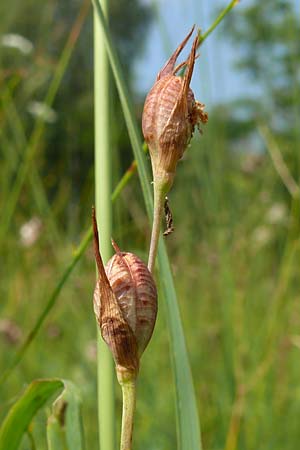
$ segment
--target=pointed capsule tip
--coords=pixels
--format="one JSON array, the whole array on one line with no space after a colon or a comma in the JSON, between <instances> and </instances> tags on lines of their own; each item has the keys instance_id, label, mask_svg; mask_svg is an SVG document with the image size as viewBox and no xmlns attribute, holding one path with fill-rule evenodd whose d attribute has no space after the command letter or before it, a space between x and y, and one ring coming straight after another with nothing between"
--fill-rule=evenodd
<instances>
[{"instance_id":1,"label":"pointed capsule tip","mask_svg":"<svg viewBox=\"0 0 300 450\"><path fill-rule=\"evenodd\" d=\"M163 77L168 75L172 73L173 72L176 61L179 55L185 46L194 31L195 27L195 25L193 25L193 26L189 33L188 34L174 52L168 60L164 66L158 74L156 79L157 81Z\"/></svg>"},{"instance_id":2,"label":"pointed capsule tip","mask_svg":"<svg viewBox=\"0 0 300 450\"><path fill-rule=\"evenodd\" d=\"M117 254L120 253L121 253L121 251L119 247L116 242L115 242L113 238L111 238L111 242L114 249Z\"/></svg>"},{"instance_id":3,"label":"pointed capsule tip","mask_svg":"<svg viewBox=\"0 0 300 450\"><path fill-rule=\"evenodd\" d=\"M194 40L193 43L192 47L187 63L187 69L184 76L184 80L182 86L182 91L186 96L188 91L192 76L194 68L194 65L196 57L196 52L199 40L197 35Z\"/></svg>"},{"instance_id":4,"label":"pointed capsule tip","mask_svg":"<svg viewBox=\"0 0 300 450\"><path fill-rule=\"evenodd\" d=\"M104 282L110 289L110 287L105 271L103 263L100 252L99 239L99 238L96 215L95 207L93 205L92 210L92 221L93 225L94 243L94 251L96 263L100 280Z\"/></svg>"}]
</instances>

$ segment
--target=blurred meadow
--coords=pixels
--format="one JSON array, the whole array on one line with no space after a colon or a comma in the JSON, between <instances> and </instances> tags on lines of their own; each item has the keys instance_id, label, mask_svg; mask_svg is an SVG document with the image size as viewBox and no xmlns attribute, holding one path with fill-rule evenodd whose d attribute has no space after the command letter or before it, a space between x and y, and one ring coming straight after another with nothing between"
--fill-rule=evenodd
<instances>
[{"instance_id":1,"label":"blurred meadow","mask_svg":"<svg viewBox=\"0 0 300 450\"><path fill-rule=\"evenodd\" d=\"M169 196L176 231L165 239L172 267L197 397L204 450L296 450L300 437L300 241L300 12L298 3L291 0L243 0L233 8L200 48L192 83L196 99L205 103L210 118L201 135L197 132L178 167L176 180ZM91 208L94 203L93 7L88 0L13 1L0 3L0 205L1 290L0 317L0 376L10 364L38 318L73 257L91 222ZM35 378L59 377L73 381L81 391L86 445L87 450L97 449L96 358L96 327L92 304L95 275L93 251L91 243L62 287L54 306L22 359L0 386L0 423L23 388ZM193 24L205 32L228 2L181 1L109 0L110 28L120 57L139 123L145 97L163 64ZM159 295L159 314L153 337L143 357L139 379L134 441L134 448L171 450L176 447L174 393L163 295ZM147 258L150 229L138 178L135 174L113 202L113 236L121 248ZM115 86L111 75L111 119L110 123L113 189L134 159ZM45 424L48 412L46 408L35 417L20 448L46 450ZM116 384L117 434L119 429L120 392Z\"/></svg>"}]
</instances>

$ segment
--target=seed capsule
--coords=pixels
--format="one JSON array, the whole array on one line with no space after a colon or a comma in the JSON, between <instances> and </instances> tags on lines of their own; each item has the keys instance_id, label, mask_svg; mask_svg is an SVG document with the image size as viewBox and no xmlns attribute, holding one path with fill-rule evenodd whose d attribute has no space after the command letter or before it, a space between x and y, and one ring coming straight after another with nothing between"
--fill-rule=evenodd
<instances>
[{"instance_id":1,"label":"seed capsule","mask_svg":"<svg viewBox=\"0 0 300 450\"><path fill-rule=\"evenodd\" d=\"M151 274L142 260L132 253L121 252L117 245L113 242L116 253L108 262L104 269L99 249L99 241L96 220L93 212L95 256L99 274L94 293L94 310L103 338L111 350L116 364L118 377L122 379L138 375L139 360L152 335L156 319L157 309L157 290Z\"/></svg>"},{"instance_id":2,"label":"seed capsule","mask_svg":"<svg viewBox=\"0 0 300 450\"><path fill-rule=\"evenodd\" d=\"M143 114L142 125L144 137L149 147L153 169L154 180L164 178L170 189L175 173L177 162L182 156L193 134L196 125L207 122L208 117L204 110L204 105L199 102L195 101L194 95L189 86L193 72L198 42L198 36L194 40L190 54L187 61L174 68L177 58L194 31L194 26L191 31L175 51L158 75L155 83L148 95L145 102ZM176 75L179 69L186 66L186 70L183 78Z\"/></svg>"}]
</instances>

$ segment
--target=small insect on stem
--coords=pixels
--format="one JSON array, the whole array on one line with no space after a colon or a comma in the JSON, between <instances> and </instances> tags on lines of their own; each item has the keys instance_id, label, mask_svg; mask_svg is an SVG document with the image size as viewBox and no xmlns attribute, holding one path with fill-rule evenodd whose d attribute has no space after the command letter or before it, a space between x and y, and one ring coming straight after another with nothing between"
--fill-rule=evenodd
<instances>
[{"instance_id":1,"label":"small insect on stem","mask_svg":"<svg viewBox=\"0 0 300 450\"><path fill-rule=\"evenodd\" d=\"M168 197L166 195L164 205L164 209L166 224L166 229L163 234L163 236L167 236L171 234L174 230L173 223L173 219L171 209L170 209Z\"/></svg>"},{"instance_id":2,"label":"small insect on stem","mask_svg":"<svg viewBox=\"0 0 300 450\"><path fill-rule=\"evenodd\" d=\"M121 436L120 450L131 450L132 444L133 423L136 399L136 379L138 374L141 355L150 341L156 320L157 308L157 289L153 278L145 263L133 253L122 251L112 238L112 244L116 253L104 267L100 252L98 230L95 211L93 208L92 215L94 238L94 245L95 257L98 269L98 277L94 292L94 310L102 337L110 349L116 365L117 378L122 389L123 401Z\"/></svg>"},{"instance_id":3,"label":"small insect on stem","mask_svg":"<svg viewBox=\"0 0 300 450\"><path fill-rule=\"evenodd\" d=\"M190 87L195 61L198 56L196 52L199 43L198 33L193 42L188 58L183 62L175 66L178 56L186 45L194 30L194 26L168 60L157 76L154 84L146 98L144 106L142 122L143 135L148 146L151 159L153 176L154 206L153 222L148 261L148 268L152 274L154 270L162 218L165 208L165 214L167 226L164 236L168 235L173 231L172 216L165 197L170 190L174 180L178 161L181 159L190 142L196 127L201 131L199 126L207 122L208 117L203 104L195 100L194 94ZM184 74L181 78L177 73L185 68Z\"/></svg>"}]
</instances>

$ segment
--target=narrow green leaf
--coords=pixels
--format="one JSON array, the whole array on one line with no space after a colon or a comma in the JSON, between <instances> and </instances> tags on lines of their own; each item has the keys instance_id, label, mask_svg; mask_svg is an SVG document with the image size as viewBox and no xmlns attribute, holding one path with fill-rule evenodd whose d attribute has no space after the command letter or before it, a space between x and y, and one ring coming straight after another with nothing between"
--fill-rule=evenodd
<instances>
[{"instance_id":1,"label":"narrow green leaf","mask_svg":"<svg viewBox=\"0 0 300 450\"><path fill-rule=\"evenodd\" d=\"M92 226L87 231L82 240L80 244L75 251L72 259L61 276L52 292L50 294L41 313L38 317L35 323L27 337L20 348L13 357L11 362L8 366L3 372L0 377L0 385L9 377L12 371L22 359L28 348L36 336L46 318L53 307L63 286L74 268L86 249L91 240L92 236Z\"/></svg>"},{"instance_id":2,"label":"narrow green leaf","mask_svg":"<svg viewBox=\"0 0 300 450\"><path fill-rule=\"evenodd\" d=\"M160 239L158 250L158 258L160 278L166 304L166 316L170 338L171 352L171 360L174 374L176 394L177 424L179 449L201 450L201 439L199 418L193 382L184 335L176 294L169 261L165 246L162 239Z\"/></svg>"},{"instance_id":3,"label":"narrow green leaf","mask_svg":"<svg viewBox=\"0 0 300 450\"><path fill-rule=\"evenodd\" d=\"M66 447L65 434L61 426L60 422L58 418L53 415L49 417L47 425L47 438L48 450L66 450Z\"/></svg>"},{"instance_id":4,"label":"narrow green leaf","mask_svg":"<svg viewBox=\"0 0 300 450\"><path fill-rule=\"evenodd\" d=\"M119 95L128 132L138 167L139 174L145 202L148 213L152 220L153 210L153 203L151 187L149 179L149 173L145 161L145 156L142 150L142 143L133 110L134 111L126 85L119 60L113 45L103 12L99 0L92 0L100 21L103 31L107 52L118 92Z\"/></svg>"},{"instance_id":5,"label":"narrow green leaf","mask_svg":"<svg viewBox=\"0 0 300 450\"><path fill-rule=\"evenodd\" d=\"M84 445L83 430L81 416L81 399L78 390L74 384L68 381L59 379L40 379L34 380L11 408L3 422L0 429L0 450L16 450L19 446L24 433L26 432L33 418L40 408L42 408L49 399L64 388L61 394L53 404L53 412L48 421L47 429L48 441L48 446L50 450L84 450Z\"/></svg>"},{"instance_id":6,"label":"narrow green leaf","mask_svg":"<svg viewBox=\"0 0 300 450\"><path fill-rule=\"evenodd\" d=\"M39 331L45 320L54 306L57 300L61 290L84 253L92 238L92 227L90 226L74 254L68 266L66 267L54 289L50 294L43 310L39 316L21 347L14 356L12 360L0 377L0 384L2 384L9 376L13 370L21 361ZM136 161L134 160L117 185L111 196L112 203L116 200L120 193L129 181L135 172L136 166ZM201 46L207 37L216 27L225 16L224 11L221 14L209 29L201 38ZM226 7L226 15L237 2L230 2L230 8Z\"/></svg>"},{"instance_id":7,"label":"narrow green leaf","mask_svg":"<svg viewBox=\"0 0 300 450\"><path fill-rule=\"evenodd\" d=\"M53 394L57 393L63 386L63 382L58 379L46 379L42 380L36 380L31 383L16 403L11 408L0 429L0 450L16 450L18 447L24 433L27 429L32 419L37 412Z\"/></svg>"},{"instance_id":8,"label":"narrow green leaf","mask_svg":"<svg viewBox=\"0 0 300 450\"><path fill-rule=\"evenodd\" d=\"M63 381L64 389L62 393L54 403L52 415L48 418L47 434L48 450L58 450L62 449L71 450L84 450L84 439L81 413L82 401L77 387L69 381Z\"/></svg>"},{"instance_id":9,"label":"narrow green leaf","mask_svg":"<svg viewBox=\"0 0 300 450\"><path fill-rule=\"evenodd\" d=\"M201 442L199 422L196 399L193 384L191 372L185 342L175 290L165 246L162 240L160 240L158 257L160 277L162 281L162 285L166 302L172 364L174 375L176 391L176 402L178 437L178 447L182 450L197 450L201 449ZM111 66L119 94L127 127L133 150L138 166L138 170L146 207L150 220L152 220L153 212L153 202L150 182L146 165L145 156L142 150L142 145L132 107L122 73L121 67L114 49L102 10L98 0L93 0L93 2L102 25L107 50Z\"/></svg>"},{"instance_id":10,"label":"narrow green leaf","mask_svg":"<svg viewBox=\"0 0 300 450\"><path fill-rule=\"evenodd\" d=\"M27 178L28 173L32 166L32 163L39 148L39 143L45 129L45 122L40 118L36 120L33 131L27 144L23 152L23 158L17 173L17 175L3 209L0 224L0 241L4 239L14 213L23 186ZM85 19L88 13L89 4L86 0L82 5L82 6L70 32L65 45L63 49L52 79L45 97L44 103L50 107L53 103L68 65Z\"/></svg>"},{"instance_id":11,"label":"narrow green leaf","mask_svg":"<svg viewBox=\"0 0 300 450\"><path fill-rule=\"evenodd\" d=\"M94 118L95 140L94 146L95 170L95 199L100 239L100 246L103 259L107 261L111 256L112 252L111 240L112 232L112 203L111 199L112 183L112 177L111 170L112 164L110 114L110 95L109 64L103 38L103 32L97 16L94 12ZM99 327L97 326L97 367L98 424L99 450L115 450L115 396L114 389L115 373L113 359L107 346L100 335ZM107 15L109 11L109 0L100 0L103 9Z\"/></svg>"}]
</instances>

